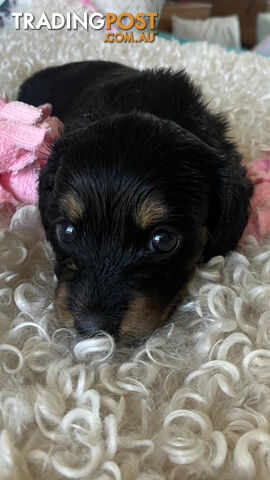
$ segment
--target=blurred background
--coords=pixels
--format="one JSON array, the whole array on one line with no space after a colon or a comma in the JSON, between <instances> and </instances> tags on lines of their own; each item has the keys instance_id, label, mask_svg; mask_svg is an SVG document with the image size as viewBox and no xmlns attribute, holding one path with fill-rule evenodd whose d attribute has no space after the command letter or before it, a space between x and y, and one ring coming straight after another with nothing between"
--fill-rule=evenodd
<instances>
[{"instance_id":1,"label":"blurred background","mask_svg":"<svg viewBox=\"0 0 270 480\"><path fill-rule=\"evenodd\" d=\"M159 35L168 38L175 38L182 43L189 41L204 41L221 45L235 50L249 49L265 55L270 55L270 0L223 0L199 1L173 0L169 1L161 0L96 0L92 1L82 0L85 6L87 2L99 12L110 11L117 13L125 11L135 12L159 11L159 23L158 27ZM0 0L0 28L10 24L11 11L31 11L31 0ZM68 11L72 10L72 0L67 0Z\"/></svg>"},{"instance_id":2,"label":"blurred background","mask_svg":"<svg viewBox=\"0 0 270 480\"><path fill-rule=\"evenodd\" d=\"M183 39L196 40L203 40L229 47L239 49L243 48L248 49L254 49L263 53L270 53L270 0L212 0L208 2L198 1L197 2L177 0L175 1L168 1L164 3L159 25L160 31L176 35Z\"/></svg>"}]
</instances>

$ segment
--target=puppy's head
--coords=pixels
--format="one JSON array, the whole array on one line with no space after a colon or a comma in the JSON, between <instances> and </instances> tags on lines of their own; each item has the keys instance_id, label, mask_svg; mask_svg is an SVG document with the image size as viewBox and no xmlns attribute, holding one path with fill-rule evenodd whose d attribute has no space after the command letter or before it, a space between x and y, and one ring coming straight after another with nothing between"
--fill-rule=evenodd
<instances>
[{"instance_id":1,"label":"puppy's head","mask_svg":"<svg viewBox=\"0 0 270 480\"><path fill-rule=\"evenodd\" d=\"M183 295L187 283L193 274L196 263L205 253L208 257L215 254L223 234L220 227L229 207L225 183L232 168L225 172L224 159L193 135L172 122L159 119L153 116L136 113L116 116L93 124L63 137L58 141L40 178L40 210L47 237L52 244L56 255L56 273L58 280L55 302L61 324L73 326L86 335L92 335L101 330L123 338L136 339L146 335L166 322L170 314Z\"/></svg>"}]
</instances>

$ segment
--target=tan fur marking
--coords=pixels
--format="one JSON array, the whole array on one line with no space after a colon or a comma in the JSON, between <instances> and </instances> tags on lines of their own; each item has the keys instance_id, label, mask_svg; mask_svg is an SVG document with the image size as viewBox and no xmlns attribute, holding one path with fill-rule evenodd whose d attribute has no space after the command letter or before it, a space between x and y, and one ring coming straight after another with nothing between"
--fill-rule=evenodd
<instances>
[{"instance_id":1,"label":"tan fur marking","mask_svg":"<svg viewBox=\"0 0 270 480\"><path fill-rule=\"evenodd\" d=\"M208 235L206 230L202 230L202 238L201 247L196 253L190 263L190 277L187 283L181 287L179 291L167 306L163 307L159 304L158 300L150 299L143 296L142 295L131 302L128 311L123 319L120 329L120 335L126 336L132 339L140 338L153 332L157 328L165 324L171 317L175 309L181 302L188 293L188 283L192 278L195 270L196 264L199 260L201 258L202 252L208 240Z\"/></svg>"},{"instance_id":2,"label":"tan fur marking","mask_svg":"<svg viewBox=\"0 0 270 480\"><path fill-rule=\"evenodd\" d=\"M205 247L209 239L207 230L205 229L204 228L202 235L202 240L203 248Z\"/></svg>"},{"instance_id":3,"label":"tan fur marking","mask_svg":"<svg viewBox=\"0 0 270 480\"><path fill-rule=\"evenodd\" d=\"M200 248L199 248L191 262L191 263L195 264L194 265L198 263L202 256L203 251L209 239L208 236L207 230L205 229L203 229L201 235L201 243Z\"/></svg>"},{"instance_id":4,"label":"tan fur marking","mask_svg":"<svg viewBox=\"0 0 270 480\"><path fill-rule=\"evenodd\" d=\"M166 216L168 212L166 208L161 203L156 200L154 200L149 197L142 202L139 207L136 213L136 219L140 227L144 229L150 226L163 220Z\"/></svg>"},{"instance_id":5,"label":"tan fur marking","mask_svg":"<svg viewBox=\"0 0 270 480\"><path fill-rule=\"evenodd\" d=\"M70 193L66 193L61 199L60 204L63 209L65 213L72 222L75 222L82 218L84 210L84 206L82 202L72 194Z\"/></svg>"},{"instance_id":6,"label":"tan fur marking","mask_svg":"<svg viewBox=\"0 0 270 480\"><path fill-rule=\"evenodd\" d=\"M67 303L67 289L65 284L60 284L57 289L56 291L55 300L55 307L59 321L61 322L61 325L69 327L74 327L74 320L71 314L68 310Z\"/></svg>"},{"instance_id":7,"label":"tan fur marking","mask_svg":"<svg viewBox=\"0 0 270 480\"><path fill-rule=\"evenodd\" d=\"M120 330L120 334L132 338L140 338L144 336L153 332L157 328L165 323L164 314L163 309L159 306L154 304L154 301L151 305L149 299L141 296L131 302L128 311L123 319Z\"/></svg>"}]
</instances>

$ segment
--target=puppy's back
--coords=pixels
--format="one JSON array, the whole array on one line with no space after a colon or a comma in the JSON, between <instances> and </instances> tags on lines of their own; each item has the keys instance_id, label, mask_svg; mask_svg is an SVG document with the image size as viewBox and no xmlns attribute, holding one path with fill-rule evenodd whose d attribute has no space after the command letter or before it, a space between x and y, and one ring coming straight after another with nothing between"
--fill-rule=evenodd
<instances>
[{"instance_id":1,"label":"puppy's back","mask_svg":"<svg viewBox=\"0 0 270 480\"><path fill-rule=\"evenodd\" d=\"M128 71L134 71L133 69L117 63L101 61L83 61L66 64L61 66L53 66L37 72L25 81L20 87L18 95L18 100L35 106L38 106L48 102L53 105L53 115L59 117L62 121L69 116L73 106L77 102L83 92L90 87L95 88L96 85L100 85L105 79L109 79L112 75Z\"/></svg>"}]
</instances>

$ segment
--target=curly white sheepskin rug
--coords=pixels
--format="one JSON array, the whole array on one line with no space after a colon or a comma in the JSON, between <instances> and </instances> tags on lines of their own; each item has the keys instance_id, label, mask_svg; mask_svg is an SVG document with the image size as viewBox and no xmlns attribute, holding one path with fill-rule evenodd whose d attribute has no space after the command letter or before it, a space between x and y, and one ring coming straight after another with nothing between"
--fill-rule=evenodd
<instances>
[{"instance_id":1,"label":"curly white sheepskin rug","mask_svg":"<svg viewBox=\"0 0 270 480\"><path fill-rule=\"evenodd\" d=\"M53 272L53 256L50 246L46 243L36 206L25 206L9 218L0 211L0 333L0 357L0 480L84 479L89 480L170 480L201 479L237 480L242 479L270 480L270 241L259 247L253 238L243 252L214 258L198 272L190 288L190 296L177 312L175 322L165 327L136 350L119 351L110 337L79 341L74 331L58 328L53 307L53 293L56 281ZM154 44L114 45L104 44L102 34L82 31L43 31L0 32L0 89L15 98L19 84L32 73L45 66L85 59L104 59L117 60L138 67L170 66L175 69L186 68L196 82L200 83L212 109L226 112L231 123L234 137L247 160L252 159L259 149L270 144L270 60L248 53L240 55L201 43L182 46L158 38ZM63 0L53 2L53 11L66 12L67 4ZM39 7L39 11L50 8L48 0Z\"/></svg>"}]
</instances>

